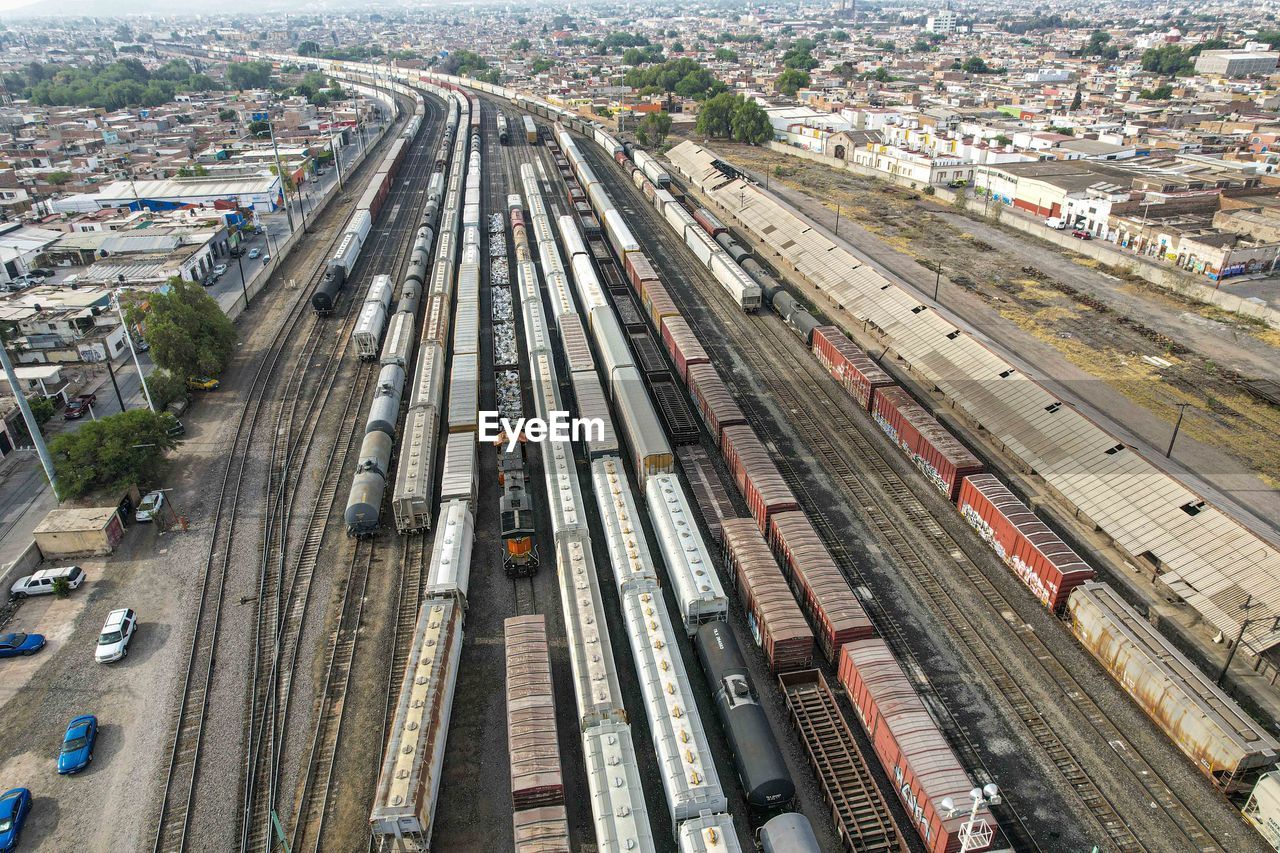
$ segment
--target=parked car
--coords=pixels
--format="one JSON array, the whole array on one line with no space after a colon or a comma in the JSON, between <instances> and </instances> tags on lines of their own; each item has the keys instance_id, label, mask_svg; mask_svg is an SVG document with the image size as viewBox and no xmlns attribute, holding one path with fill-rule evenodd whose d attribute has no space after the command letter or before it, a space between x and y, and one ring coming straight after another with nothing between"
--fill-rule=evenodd
<instances>
[{"instance_id":1,"label":"parked car","mask_svg":"<svg viewBox=\"0 0 1280 853\"><path fill-rule=\"evenodd\" d=\"M215 280L219 278L226 273L228 268L226 264L218 264L213 268L212 273Z\"/></svg>"},{"instance_id":2,"label":"parked car","mask_svg":"<svg viewBox=\"0 0 1280 853\"><path fill-rule=\"evenodd\" d=\"M55 275L55 271L48 268L34 268L28 272L27 276L43 279L51 278Z\"/></svg>"},{"instance_id":3,"label":"parked car","mask_svg":"<svg viewBox=\"0 0 1280 853\"><path fill-rule=\"evenodd\" d=\"M1065 219L1060 217L1056 217L1052 218L1045 219L1045 225L1051 229L1060 230L1065 229L1067 224Z\"/></svg>"},{"instance_id":4,"label":"parked car","mask_svg":"<svg viewBox=\"0 0 1280 853\"><path fill-rule=\"evenodd\" d=\"M82 394L71 400L67 405L64 411L64 419L67 420L79 419L89 412L90 408L97 403L96 394Z\"/></svg>"},{"instance_id":5,"label":"parked car","mask_svg":"<svg viewBox=\"0 0 1280 853\"><path fill-rule=\"evenodd\" d=\"M138 336L135 340L135 347L138 352L148 352L150 348L150 344L144 338Z\"/></svg>"},{"instance_id":6,"label":"parked car","mask_svg":"<svg viewBox=\"0 0 1280 853\"><path fill-rule=\"evenodd\" d=\"M73 719L67 728L57 762L57 772L61 775L73 774L85 769L91 761L98 728L97 718L92 715L83 715Z\"/></svg>"},{"instance_id":7,"label":"parked car","mask_svg":"<svg viewBox=\"0 0 1280 853\"><path fill-rule=\"evenodd\" d=\"M948 183L948 187L953 189L967 187L969 182L965 179L958 179L952 181Z\"/></svg>"},{"instance_id":8,"label":"parked car","mask_svg":"<svg viewBox=\"0 0 1280 853\"><path fill-rule=\"evenodd\" d=\"M46 643L45 636L38 634L16 633L0 634L0 658L23 656L30 656L44 647Z\"/></svg>"},{"instance_id":9,"label":"parked car","mask_svg":"<svg viewBox=\"0 0 1280 853\"><path fill-rule=\"evenodd\" d=\"M164 492L156 490L151 492L144 496L135 513L135 520L140 523L153 521L165 504Z\"/></svg>"},{"instance_id":10,"label":"parked car","mask_svg":"<svg viewBox=\"0 0 1280 853\"><path fill-rule=\"evenodd\" d=\"M54 590L55 582L59 579L65 580L70 589L76 589L85 580L85 574L79 566L69 566L57 568L47 569L38 571L29 576L21 578L11 586L10 595L17 600L33 595L51 594Z\"/></svg>"},{"instance_id":11,"label":"parked car","mask_svg":"<svg viewBox=\"0 0 1280 853\"><path fill-rule=\"evenodd\" d=\"M217 378L203 377L189 377L186 382L188 388L195 390L215 390L220 386L220 382Z\"/></svg>"},{"instance_id":12,"label":"parked car","mask_svg":"<svg viewBox=\"0 0 1280 853\"><path fill-rule=\"evenodd\" d=\"M257 259L261 254L260 248L255 247L249 251L247 257L250 259Z\"/></svg>"},{"instance_id":13,"label":"parked car","mask_svg":"<svg viewBox=\"0 0 1280 853\"><path fill-rule=\"evenodd\" d=\"M10 853L16 849L23 826L32 806L31 792L25 788L13 788L0 795L0 853Z\"/></svg>"},{"instance_id":14,"label":"parked car","mask_svg":"<svg viewBox=\"0 0 1280 853\"><path fill-rule=\"evenodd\" d=\"M136 627L136 616L130 608L120 608L109 613L102 629L95 653L95 660L100 663L107 663L120 660L127 655L128 646Z\"/></svg>"},{"instance_id":15,"label":"parked car","mask_svg":"<svg viewBox=\"0 0 1280 853\"><path fill-rule=\"evenodd\" d=\"M1093 239L1091 233L1082 229L1076 229L1071 232L1071 236L1083 240Z\"/></svg>"},{"instance_id":16,"label":"parked car","mask_svg":"<svg viewBox=\"0 0 1280 853\"><path fill-rule=\"evenodd\" d=\"M173 417L171 425L167 427L167 434L173 437L182 436L185 432L185 426L178 417Z\"/></svg>"}]
</instances>

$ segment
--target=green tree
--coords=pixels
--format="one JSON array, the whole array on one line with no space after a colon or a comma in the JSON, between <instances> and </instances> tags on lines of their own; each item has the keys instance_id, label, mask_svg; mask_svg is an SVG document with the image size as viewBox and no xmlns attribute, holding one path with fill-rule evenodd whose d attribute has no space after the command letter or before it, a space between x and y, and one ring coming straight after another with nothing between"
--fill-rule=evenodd
<instances>
[{"instance_id":1,"label":"green tree","mask_svg":"<svg viewBox=\"0 0 1280 853\"><path fill-rule=\"evenodd\" d=\"M738 53L732 49L721 47L715 50L714 55L715 60L722 62L727 62L732 63L738 61Z\"/></svg>"},{"instance_id":2,"label":"green tree","mask_svg":"<svg viewBox=\"0 0 1280 853\"><path fill-rule=\"evenodd\" d=\"M28 404L34 418L38 426L42 426L51 419L55 411L55 405L52 399L44 396L38 396L28 400Z\"/></svg>"},{"instance_id":3,"label":"green tree","mask_svg":"<svg viewBox=\"0 0 1280 853\"><path fill-rule=\"evenodd\" d=\"M157 483L165 465L164 453L177 446L177 439L168 433L175 421L171 415L138 408L82 424L77 430L58 435L48 444L63 497L79 497L100 489L119 490L134 484L146 488Z\"/></svg>"},{"instance_id":4,"label":"green tree","mask_svg":"<svg viewBox=\"0 0 1280 853\"><path fill-rule=\"evenodd\" d=\"M218 120L227 122L234 121L237 117L237 113L234 109L226 108L218 111Z\"/></svg>"},{"instance_id":5,"label":"green tree","mask_svg":"<svg viewBox=\"0 0 1280 853\"><path fill-rule=\"evenodd\" d=\"M234 351L236 335L233 325L217 304L198 283L177 277L168 279L168 290L147 295L149 309L144 312L139 301L135 299L128 307L127 318L135 325L145 324L144 338L151 348L151 356L155 363L174 375L184 378L194 376L218 376L224 369Z\"/></svg>"},{"instance_id":6,"label":"green tree","mask_svg":"<svg viewBox=\"0 0 1280 853\"><path fill-rule=\"evenodd\" d=\"M512 42L511 47L512 51L523 52L530 50L532 45L528 38L521 37Z\"/></svg>"},{"instance_id":7,"label":"green tree","mask_svg":"<svg viewBox=\"0 0 1280 853\"><path fill-rule=\"evenodd\" d=\"M531 64L531 72L534 74L540 74L549 70L554 66L551 60L544 58L537 58Z\"/></svg>"},{"instance_id":8,"label":"green tree","mask_svg":"<svg viewBox=\"0 0 1280 853\"><path fill-rule=\"evenodd\" d=\"M669 133L672 125L672 121L670 115L664 111L647 114L638 124L636 132L643 145L661 146Z\"/></svg>"},{"instance_id":9,"label":"green tree","mask_svg":"<svg viewBox=\"0 0 1280 853\"><path fill-rule=\"evenodd\" d=\"M1183 76L1192 74L1194 70L1194 61L1175 44L1167 44L1157 48L1152 48L1145 51L1140 58L1140 66L1144 71L1167 76Z\"/></svg>"},{"instance_id":10,"label":"green tree","mask_svg":"<svg viewBox=\"0 0 1280 853\"><path fill-rule=\"evenodd\" d=\"M184 379L162 369L157 369L147 376L148 388L152 401L158 410L163 410L173 403L189 399L189 393Z\"/></svg>"},{"instance_id":11,"label":"green tree","mask_svg":"<svg viewBox=\"0 0 1280 853\"><path fill-rule=\"evenodd\" d=\"M778 91L790 97L794 97L799 89L807 87L810 83L810 75L805 71L795 68L788 68L774 81Z\"/></svg>"},{"instance_id":12,"label":"green tree","mask_svg":"<svg viewBox=\"0 0 1280 853\"><path fill-rule=\"evenodd\" d=\"M1106 60L1113 60L1119 58L1119 49L1111 43L1111 37L1109 33L1096 29L1091 35L1089 40L1082 52L1085 57L1096 57Z\"/></svg>"},{"instance_id":13,"label":"green tree","mask_svg":"<svg viewBox=\"0 0 1280 853\"><path fill-rule=\"evenodd\" d=\"M260 136L268 133L270 129L270 123L266 120L255 120L250 123L247 128L249 133L254 136Z\"/></svg>"},{"instance_id":14,"label":"green tree","mask_svg":"<svg viewBox=\"0 0 1280 853\"><path fill-rule=\"evenodd\" d=\"M63 170L56 170L45 175L45 181L50 184L56 186L60 186L69 182L74 177L71 172Z\"/></svg>"},{"instance_id":15,"label":"green tree","mask_svg":"<svg viewBox=\"0 0 1280 853\"><path fill-rule=\"evenodd\" d=\"M773 138L773 130L768 116L760 105L754 101L740 97L732 118L733 137L735 141L757 145L765 143Z\"/></svg>"},{"instance_id":16,"label":"green tree","mask_svg":"<svg viewBox=\"0 0 1280 853\"><path fill-rule=\"evenodd\" d=\"M228 64L225 74L228 85L232 88L240 91L257 88L268 88L271 82L272 70L271 63L264 61L253 61L251 62L235 62Z\"/></svg>"},{"instance_id":17,"label":"green tree","mask_svg":"<svg viewBox=\"0 0 1280 853\"><path fill-rule=\"evenodd\" d=\"M974 74L987 74L992 73L992 70L982 58L977 56L971 56L965 60L961 66L961 70L967 73Z\"/></svg>"},{"instance_id":18,"label":"green tree","mask_svg":"<svg viewBox=\"0 0 1280 853\"><path fill-rule=\"evenodd\" d=\"M1081 89L1077 88L1074 95L1070 108L1071 111L1075 111L1081 109L1083 97Z\"/></svg>"},{"instance_id":19,"label":"green tree","mask_svg":"<svg viewBox=\"0 0 1280 853\"><path fill-rule=\"evenodd\" d=\"M993 142L1000 146L1007 146L1012 144L1012 139L1006 135L1000 134L993 138Z\"/></svg>"},{"instance_id":20,"label":"green tree","mask_svg":"<svg viewBox=\"0 0 1280 853\"><path fill-rule=\"evenodd\" d=\"M309 40L300 43L297 49L297 54L300 56L314 57L320 55L320 48L317 42Z\"/></svg>"},{"instance_id":21,"label":"green tree","mask_svg":"<svg viewBox=\"0 0 1280 853\"><path fill-rule=\"evenodd\" d=\"M717 95L705 102L699 111L695 129L701 135L713 138L726 138L732 135L732 120L738 96L726 92Z\"/></svg>"},{"instance_id":22,"label":"green tree","mask_svg":"<svg viewBox=\"0 0 1280 853\"><path fill-rule=\"evenodd\" d=\"M1153 89L1142 89L1139 93L1139 98L1146 100L1169 100L1172 96L1173 92L1173 88L1171 84L1163 84Z\"/></svg>"}]
</instances>

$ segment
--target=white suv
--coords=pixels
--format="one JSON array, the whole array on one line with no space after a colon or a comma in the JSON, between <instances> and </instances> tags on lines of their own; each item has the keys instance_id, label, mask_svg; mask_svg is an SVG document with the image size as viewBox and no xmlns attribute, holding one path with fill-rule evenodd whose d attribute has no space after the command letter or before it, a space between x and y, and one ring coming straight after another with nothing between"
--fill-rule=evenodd
<instances>
[{"instance_id":1,"label":"white suv","mask_svg":"<svg viewBox=\"0 0 1280 853\"><path fill-rule=\"evenodd\" d=\"M107 618L100 635L95 653L95 660L101 664L120 660L127 655L127 647L136 628L136 614L130 609L124 608L112 611Z\"/></svg>"},{"instance_id":2,"label":"white suv","mask_svg":"<svg viewBox=\"0 0 1280 853\"><path fill-rule=\"evenodd\" d=\"M55 581L61 578L65 580L70 589L75 589L82 583L85 577L83 570L78 566L65 567L41 570L20 579L12 585L10 592L11 598L20 599L33 595L49 594L54 592Z\"/></svg>"}]
</instances>

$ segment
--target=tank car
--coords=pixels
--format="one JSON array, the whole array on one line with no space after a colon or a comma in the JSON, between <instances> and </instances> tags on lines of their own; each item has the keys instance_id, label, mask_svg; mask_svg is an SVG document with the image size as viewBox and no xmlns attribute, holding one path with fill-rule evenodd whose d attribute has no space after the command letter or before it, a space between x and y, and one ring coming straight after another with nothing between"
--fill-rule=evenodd
<instances>
[{"instance_id":1,"label":"tank car","mask_svg":"<svg viewBox=\"0 0 1280 853\"><path fill-rule=\"evenodd\" d=\"M762 853L821 853L821 847L809 821L802 813L788 812L774 817L761 826L757 833L757 837Z\"/></svg>"},{"instance_id":2,"label":"tank car","mask_svg":"<svg viewBox=\"0 0 1280 853\"><path fill-rule=\"evenodd\" d=\"M795 787L764 713L756 697L745 662L737 643L726 622L713 622L701 626L695 634L695 647L709 687L715 699L718 714L732 751L734 764L749 806L759 811L769 811L786 808L794 798Z\"/></svg>"}]
</instances>

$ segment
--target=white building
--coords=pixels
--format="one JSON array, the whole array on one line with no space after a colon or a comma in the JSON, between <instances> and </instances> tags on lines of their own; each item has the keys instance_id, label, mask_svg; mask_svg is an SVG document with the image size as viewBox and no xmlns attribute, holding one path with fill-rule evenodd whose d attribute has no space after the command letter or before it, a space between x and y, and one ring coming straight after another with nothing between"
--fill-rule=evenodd
<instances>
[{"instance_id":1,"label":"white building","mask_svg":"<svg viewBox=\"0 0 1280 853\"><path fill-rule=\"evenodd\" d=\"M956 156L937 156L921 151L912 151L884 144L869 143L866 147L854 150L851 159L855 164L924 185L945 184L959 180L971 182L973 178L974 164Z\"/></svg>"},{"instance_id":2,"label":"white building","mask_svg":"<svg viewBox=\"0 0 1280 853\"><path fill-rule=\"evenodd\" d=\"M926 30L931 33L945 34L949 35L954 33L956 29L957 17L956 13L948 8L937 12L927 17L926 24Z\"/></svg>"},{"instance_id":3,"label":"white building","mask_svg":"<svg viewBox=\"0 0 1280 853\"><path fill-rule=\"evenodd\" d=\"M1195 69L1200 74L1233 78L1240 77L1271 74L1276 70L1279 53L1272 51L1215 50L1202 52L1196 60Z\"/></svg>"}]
</instances>

